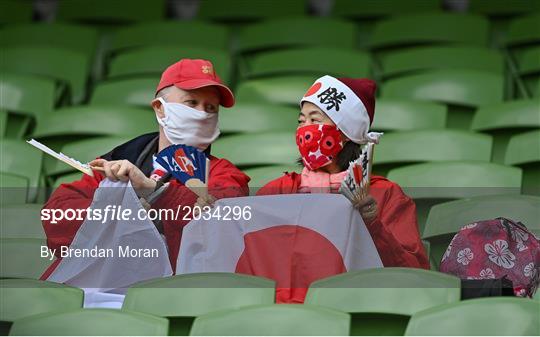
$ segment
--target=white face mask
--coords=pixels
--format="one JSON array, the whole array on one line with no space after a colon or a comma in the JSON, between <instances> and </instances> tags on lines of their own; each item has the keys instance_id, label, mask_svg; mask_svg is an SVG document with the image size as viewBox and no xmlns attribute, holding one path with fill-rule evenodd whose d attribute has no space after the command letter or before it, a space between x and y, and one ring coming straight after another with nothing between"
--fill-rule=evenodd
<instances>
[{"instance_id":1,"label":"white face mask","mask_svg":"<svg viewBox=\"0 0 540 337\"><path fill-rule=\"evenodd\" d=\"M217 125L218 121L218 113L209 113L195 109L179 103L167 103L161 97L158 98L163 105L165 116L163 119L156 115L157 121L161 125L168 140L173 144L183 144L196 147L202 151L206 150L211 143L219 136L220 132Z\"/></svg>"}]
</instances>

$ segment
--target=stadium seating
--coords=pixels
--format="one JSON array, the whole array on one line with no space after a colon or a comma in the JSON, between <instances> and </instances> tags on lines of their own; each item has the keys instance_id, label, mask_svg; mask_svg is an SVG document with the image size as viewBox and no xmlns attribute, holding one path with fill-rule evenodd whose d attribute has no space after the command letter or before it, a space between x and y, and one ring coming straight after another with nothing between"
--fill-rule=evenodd
<instances>
[{"instance_id":1,"label":"stadium seating","mask_svg":"<svg viewBox=\"0 0 540 337\"><path fill-rule=\"evenodd\" d=\"M23 24L3 27L0 34L0 46L4 47L25 46L31 46L35 47L39 46L54 47L62 49L66 49L85 54L89 60L93 59L98 43L98 35L96 30L90 27L63 23L41 23L36 22L29 24Z\"/></svg>"},{"instance_id":2,"label":"stadium seating","mask_svg":"<svg viewBox=\"0 0 540 337\"><path fill-rule=\"evenodd\" d=\"M226 29L221 26L203 22L195 21L160 21L154 22L141 23L117 30L110 36L110 43L107 50L107 54L115 54L131 50L135 48L154 46L174 46L178 48L187 47L212 48L219 50L228 51L228 37Z\"/></svg>"},{"instance_id":3,"label":"stadium seating","mask_svg":"<svg viewBox=\"0 0 540 337\"><path fill-rule=\"evenodd\" d=\"M253 133L271 131L286 131L294 133L298 124L298 119L299 109L282 105L260 102L238 102L231 108L220 108L219 117L219 127L222 133Z\"/></svg>"},{"instance_id":4,"label":"stadium seating","mask_svg":"<svg viewBox=\"0 0 540 337\"><path fill-rule=\"evenodd\" d=\"M377 100L376 105L376 113L371 128L372 130L381 131L415 130L426 129L441 129L445 128L447 116L447 107L444 105L430 102L399 99L386 99L382 98Z\"/></svg>"},{"instance_id":5,"label":"stadium seating","mask_svg":"<svg viewBox=\"0 0 540 337\"><path fill-rule=\"evenodd\" d=\"M59 3L57 13L57 19L60 21L75 21L89 23L100 23L104 24L111 23L129 23L141 21L159 20L164 18L165 12L165 0L158 0L150 2L142 0L117 0L113 2L105 0L94 0L90 2L83 0L72 0L68 1L63 1Z\"/></svg>"},{"instance_id":6,"label":"stadium seating","mask_svg":"<svg viewBox=\"0 0 540 337\"><path fill-rule=\"evenodd\" d=\"M200 2L198 14L198 18L222 22L238 23L249 22L264 19L271 19L283 16L299 16L305 14L305 1L301 0L280 0L269 2L264 1L254 2L239 0L230 0L226 2L219 0L206 0Z\"/></svg>"},{"instance_id":7,"label":"stadium seating","mask_svg":"<svg viewBox=\"0 0 540 337\"><path fill-rule=\"evenodd\" d=\"M0 279L0 306L2 309L0 312L0 331L4 336L8 334L12 321L38 314L51 312L82 308L83 302L83 291L80 289L57 283L27 279Z\"/></svg>"},{"instance_id":8,"label":"stadium seating","mask_svg":"<svg viewBox=\"0 0 540 337\"><path fill-rule=\"evenodd\" d=\"M146 314L124 310L104 309L79 309L69 311L45 313L15 320L10 331L10 335L97 335L120 336L129 335L162 336L168 334L168 322L166 319Z\"/></svg>"},{"instance_id":9,"label":"stadium seating","mask_svg":"<svg viewBox=\"0 0 540 337\"><path fill-rule=\"evenodd\" d=\"M409 46L431 44L463 44L475 46L485 46L488 40L489 28L488 21L483 17L470 14L455 14L440 12L435 12L431 13L422 13L396 16L380 22L374 27L370 43L370 48L377 51L386 50L401 48Z\"/></svg>"},{"instance_id":10,"label":"stadium seating","mask_svg":"<svg viewBox=\"0 0 540 337\"><path fill-rule=\"evenodd\" d=\"M350 315L330 309L306 305L282 304L276 305L255 306L213 313L197 317L194 322L190 335L195 336L230 335L244 336L299 335L322 335L345 336L349 335Z\"/></svg>"},{"instance_id":11,"label":"stadium seating","mask_svg":"<svg viewBox=\"0 0 540 337\"><path fill-rule=\"evenodd\" d=\"M524 50L515 56L517 64L519 74L526 87L528 93L532 95L535 88L540 82L540 47L536 46L537 47L531 47Z\"/></svg>"},{"instance_id":12,"label":"stadium seating","mask_svg":"<svg viewBox=\"0 0 540 337\"><path fill-rule=\"evenodd\" d=\"M40 258L41 246L46 246L46 241L43 239L21 238L0 238L0 260L2 268L0 270L0 278L25 278L38 279L52 262L47 258Z\"/></svg>"},{"instance_id":13,"label":"stadium seating","mask_svg":"<svg viewBox=\"0 0 540 337\"><path fill-rule=\"evenodd\" d=\"M532 11L536 10L540 10L540 6L539 6L537 1L533 0L515 0L510 3L505 0L491 0L487 2L482 0L469 0L469 11L475 13L484 14L492 16L507 16L519 14L526 14Z\"/></svg>"},{"instance_id":14,"label":"stadium seating","mask_svg":"<svg viewBox=\"0 0 540 337\"><path fill-rule=\"evenodd\" d=\"M16 204L4 205L4 204L0 206L0 238L26 238L45 239L45 234L41 223L40 212L43 205L41 204Z\"/></svg>"},{"instance_id":15,"label":"stadium seating","mask_svg":"<svg viewBox=\"0 0 540 337\"><path fill-rule=\"evenodd\" d=\"M124 77L145 76L151 75L158 79L160 78L161 74L167 67L183 58L199 58L211 60L216 72L225 83L230 83L231 68L232 66L227 53L218 49L210 49L194 47L172 46L159 46L141 47L121 53L111 59L109 66L108 78Z\"/></svg>"},{"instance_id":16,"label":"stadium seating","mask_svg":"<svg viewBox=\"0 0 540 337\"><path fill-rule=\"evenodd\" d=\"M490 49L470 46L429 46L409 48L389 53L381 57L382 78L401 76L405 74L416 73L427 70L440 69L465 69L491 72L495 74L502 74L504 70L504 64L502 55Z\"/></svg>"},{"instance_id":17,"label":"stadium seating","mask_svg":"<svg viewBox=\"0 0 540 337\"><path fill-rule=\"evenodd\" d=\"M383 136L374 151L374 164L373 171L379 174L385 175L389 169L407 164L431 161L448 161L465 160L489 162L491 157L492 140L490 136L474 133L468 131L452 130L415 130L413 131L403 131L390 133Z\"/></svg>"},{"instance_id":18,"label":"stadium seating","mask_svg":"<svg viewBox=\"0 0 540 337\"><path fill-rule=\"evenodd\" d=\"M540 324L539 305L532 300L509 297L492 297L494 298L474 299L450 304L426 310L413 315L407 328L405 335L409 336L418 335L520 335L540 335Z\"/></svg>"},{"instance_id":19,"label":"stadium seating","mask_svg":"<svg viewBox=\"0 0 540 337\"><path fill-rule=\"evenodd\" d=\"M360 52L349 49L330 48L318 46L298 48L272 51L265 52L249 58L244 62L240 64L240 72L242 77L251 78L290 75L306 75L319 76L322 74L326 74L338 77L351 77L355 78L366 77L371 77L371 60L367 53Z\"/></svg>"},{"instance_id":20,"label":"stadium seating","mask_svg":"<svg viewBox=\"0 0 540 337\"><path fill-rule=\"evenodd\" d=\"M108 104L129 105L143 107L149 107L151 102L154 98L155 94L155 90L159 82L159 78L152 76L123 79L114 79L105 81L100 83L95 86L90 101L90 105L101 104Z\"/></svg>"},{"instance_id":21,"label":"stadium seating","mask_svg":"<svg viewBox=\"0 0 540 337\"><path fill-rule=\"evenodd\" d=\"M537 29L540 18L540 7L536 13L529 13L529 15L517 18L511 22L508 28L507 40L506 42L507 46L511 48L515 48L530 44L538 43L540 40L540 33L538 29Z\"/></svg>"},{"instance_id":22,"label":"stadium seating","mask_svg":"<svg viewBox=\"0 0 540 337\"><path fill-rule=\"evenodd\" d=\"M222 158L226 158L239 167L246 167L258 165L278 164L285 165L294 165L299 156L297 147L295 143L295 135L291 132L266 132L268 133L248 134L242 134L219 138L216 142L212 144L212 153L216 156Z\"/></svg>"},{"instance_id":23,"label":"stadium seating","mask_svg":"<svg viewBox=\"0 0 540 337\"><path fill-rule=\"evenodd\" d=\"M135 107L118 105L97 105L91 105L68 107L56 110L48 116L40 121L33 135L34 138L42 140L59 140L61 144L65 143L70 140L79 140L83 137L100 136L136 136L157 130L157 124L155 113L149 108L144 109Z\"/></svg>"},{"instance_id":24,"label":"stadium seating","mask_svg":"<svg viewBox=\"0 0 540 337\"><path fill-rule=\"evenodd\" d=\"M238 34L238 44L234 51L244 54L258 52L272 49L287 48L305 46L323 46L335 48L347 48L351 49L355 47L357 43L356 36L356 28L353 23L337 19L320 18L310 17L289 17L269 20L244 27Z\"/></svg>"},{"instance_id":25,"label":"stadium seating","mask_svg":"<svg viewBox=\"0 0 540 337\"><path fill-rule=\"evenodd\" d=\"M250 194L253 195L262 187L272 180L276 179L284 175L285 172L295 172L299 173L302 171L302 167L299 165L273 165L269 166L265 166L261 167L249 168L242 171L248 175L251 179L249 183L250 189Z\"/></svg>"},{"instance_id":26,"label":"stadium seating","mask_svg":"<svg viewBox=\"0 0 540 337\"><path fill-rule=\"evenodd\" d=\"M430 263L438 270L439 263L447 247L455 233L459 231L465 225L478 221L492 219L499 217L504 217L521 222L531 229L537 228L540 229L538 221L540 217L540 197L523 195L508 194L506 195L482 196L447 202L433 206L429 212L423 233L422 238L430 242Z\"/></svg>"},{"instance_id":27,"label":"stadium seating","mask_svg":"<svg viewBox=\"0 0 540 337\"><path fill-rule=\"evenodd\" d=\"M55 82L49 79L39 78L33 76L23 75L6 72L2 72L0 79L0 109L8 112L7 123L4 127L7 132L3 135L8 138L21 138L30 131L31 123L40 117L49 113L54 107L57 101L58 95Z\"/></svg>"},{"instance_id":28,"label":"stadium seating","mask_svg":"<svg viewBox=\"0 0 540 337\"><path fill-rule=\"evenodd\" d=\"M382 85L382 98L401 98L433 101L468 108L451 111L448 116L447 127L466 129L470 127L471 120L473 116L472 109L482 105L503 102L503 76L489 72L456 69L436 70L389 80Z\"/></svg>"},{"instance_id":29,"label":"stadium seating","mask_svg":"<svg viewBox=\"0 0 540 337\"><path fill-rule=\"evenodd\" d=\"M29 183L28 178L18 175L4 172L0 172L0 205L17 204L24 203L28 201L28 193Z\"/></svg>"},{"instance_id":30,"label":"stadium seating","mask_svg":"<svg viewBox=\"0 0 540 337\"><path fill-rule=\"evenodd\" d=\"M424 12L435 11L440 9L441 3L437 0L415 0L404 2L397 0L384 1L384 2L377 1L359 2L355 0L336 0L332 12L333 15L342 17L361 18L374 18L398 14Z\"/></svg>"},{"instance_id":31,"label":"stadium seating","mask_svg":"<svg viewBox=\"0 0 540 337\"><path fill-rule=\"evenodd\" d=\"M74 182L79 180L82 179L83 174L78 171L76 172L64 174L59 176L54 179L53 188L54 189L58 188L60 185L66 183L66 184Z\"/></svg>"},{"instance_id":32,"label":"stadium seating","mask_svg":"<svg viewBox=\"0 0 540 337\"><path fill-rule=\"evenodd\" d=\"M80 52L55 47L39 46L18 46L16 47L4 48L2 52L2 61L0 64L0 72L8 71L20 74L36 75L42 77L53 79L58 83L66 87L71 97L72 103L79 103L84 100L86 92L86 83L90 70L90 61L86 55Z\"/></svg>"},{"instance_id":33,"label":"stadium seating","mask_svg":"<svg viewBox=\"0 0 540 337\"><path fill-rule=\"evenodd\" d=\"M474 115L471 125L471 129L475 131L479 131L488 133L494 136L493 151L491 160L496 163L504 163L504 157L506 153L507 145L510 138L514 134L536 128L540 128L540 106L538 101L534 99L525 99L485 105L480 107Z\"/></svg>"},{"instance_id":34,"label":"stadium seating","mask_svg":"<svg viewBox=\"0 0 540 337\"><path fill-rule=\"evenodd\" d=\"M275 290L275 282L264 278L239 274L227 273L202 273L200 274L187 274L143 282L129 288L122 308L169 318L171 335L188 335L194 317L215 311L231 309L260 304L270 304L274 302Z\"/></svg>"},{"instance_id":35,"label":"stadium seating","mask_svg":"<svg viewBox=\"0 0 540 337\"><path fill-rule=\"evenodd\" d=\"M523 171L522 193L540 195L540 128L539 130L531 131L511 137L508 146L505 158L505 164L522 167Z\"/></svg>"},{"instance_id":36,"label":"stadium seating","mask_svg":"<svg viewBox=\"0 0 540 337\"><path fill-rule=\"evenodd\" d=\"M15 23L28 22L32 20L33 14L33 3L30 1L10 0L0 1L0 24L8 24Z\"/></svg>"},{"instance_id":37,"label":"stadium seating","mask_svg":"<svg viewBox=\"0 0 540 337\"><path fill-rule=\"evenodd\" d=\"M388 174L388 179L397 183L402 187L405 193L415 200L419 227L421 234L429 209L435 204L449 200L484 195L505 194L520 194L522 175L521 169L491 163L473 162L468 162L434 162L411 165L393 169Z\"/></svg>"},{"instance_id":38,"label":"stadium seating","mask_svg":"<svg viewBox=\"0 0 540 337\"><path fill-rule=\"evenodd\" d=\"M249 80L241 82L238 86L235 92L237 101L242 102L263 102L290 105L298 108L300 100L308 89L319 76L281 76L269 78Z\"/></svg>"},{"instance_id":39,"label":"stadium seating","mask_svg":"<svg viewBox=\"0 0 540 337\"><path fill-rule=\"evenodd\" d=\"M459 302L461 294L461 283L459 278L438 272L409 268L378 268L346 273L317 281L310 285L305 303L339 310L350 313L352 317L351 326L351 335L403 335L410 316L423 310L445 304Z\"/></svg>"},{"instance_id":40,"label":"stadium seating","mask_svg":"<svg viewBox=\"0 0 540 337\"><path fill-rule=\"evenodd\" d=\"M69 142L60 148L60 152L81 162L86 163L97 158L97 157L107 153L115 148L129 140L129 137L100 137L96 138L91 138L78 141ZM51 161L44 161L44 168L45 174L49 177L54 177L74 172L74 168L60 161L51 158Z\"/></svg>"},{"instance_id":41,"label":"stadium seating","mask_svg":"<svg viewBox=\"0 0 540 337\"><path fill-rule=\"evenodd\" d=\"M36 188L41 187L40 175L41 177L41 169L42 153L24 142L19 140L3 139L0 143L0 153L2 153L2 159L0 162L0 172L13 173L28 179L28 201L33 202L36 200L38 192Z\"/></svg>"}]
</instances>

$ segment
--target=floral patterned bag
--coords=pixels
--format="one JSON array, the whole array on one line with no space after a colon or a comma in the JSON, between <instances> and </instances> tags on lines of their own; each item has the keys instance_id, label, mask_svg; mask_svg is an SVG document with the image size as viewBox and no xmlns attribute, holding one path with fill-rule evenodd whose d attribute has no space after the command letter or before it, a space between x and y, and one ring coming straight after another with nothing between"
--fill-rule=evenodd
<instances>
[{"instance_id":1,"label":"floral patterned bag","mask_svg":"<svg viewBox=\"0 0 540 337\"><path fill-rule=\"evenodd\" d=\"M497 219L480 221L466 225L455 235L442 258L440 266L440 271L458 276L462 279L492 279L506 277L513 282L515 296L532 297L540 282L540 240L521 223L504 218Z\"/></svg>"}]
</instances>

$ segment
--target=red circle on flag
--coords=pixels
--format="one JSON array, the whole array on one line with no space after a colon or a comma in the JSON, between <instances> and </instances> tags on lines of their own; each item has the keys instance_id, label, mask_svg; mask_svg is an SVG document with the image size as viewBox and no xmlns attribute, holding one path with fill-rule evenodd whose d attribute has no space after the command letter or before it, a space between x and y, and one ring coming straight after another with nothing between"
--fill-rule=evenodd
<instances>
[{"instance_id":1,"label":"red circle on flag","mask_svg":"<svg viewBox=\"0 0 540 337\"><path fill-rule=\"evenodd\" d=\"M305 94L304 97L306 97L310 96L314 94L321 88L322 84L321 82L317 82L311 86Z\"/></svg>"},{"instance_id":2,"label":"red circle on flag","mask_svg":"<svg viewBox=\"0 0 540 337\"><path fill-rule=\"evenodd\" d=\"M311 283L317 280L341 273L346 272L346 268L340 252L326 237L311 229L296 225L280 225L248 233L244 237L245 248L237 263L235 272L245 274L260 276L275 280L277 285L276 299L277 303L299 303L303 302L307 289Z\"/></svg>"}]
</instances>

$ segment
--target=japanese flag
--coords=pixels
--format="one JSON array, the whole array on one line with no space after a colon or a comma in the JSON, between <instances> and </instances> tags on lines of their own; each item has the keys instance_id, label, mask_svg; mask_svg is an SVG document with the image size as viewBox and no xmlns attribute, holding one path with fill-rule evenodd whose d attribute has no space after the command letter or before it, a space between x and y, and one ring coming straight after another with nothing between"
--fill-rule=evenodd
<instances>
[{"instance_id":1,"label":"japanese flag","mask_svg":"<svg viewBox=\"0 0 540 337\"><path fill-rule=\"evenodd\" d=\"M260 276L277 280L277 302L302 302L308 287L313 281L348 271L370 268L383 267L382 263L372 239L360 215L341 194L294 194L289 195L248 197L225 199L217 201L212 212L202 214L202 219L192 221L184 228L176 270L177 274L204 272L234 272ZM232 214L225 218L230 209Z\"/></svg>"}]
</instances>

